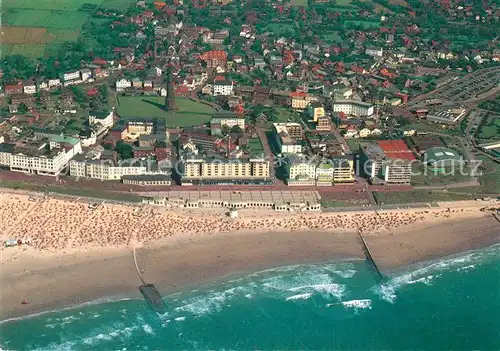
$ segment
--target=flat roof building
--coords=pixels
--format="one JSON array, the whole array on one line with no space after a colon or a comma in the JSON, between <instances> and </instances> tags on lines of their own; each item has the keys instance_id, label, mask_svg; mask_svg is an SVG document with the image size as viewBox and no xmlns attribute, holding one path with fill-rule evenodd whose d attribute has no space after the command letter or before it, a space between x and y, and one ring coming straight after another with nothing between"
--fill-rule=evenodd
<instances>
[{"instance_id":1,"label":"flat roof building","mask_svg":"<svg viewBox=\"0 0 500 351\"><path fill-rule=\"evenodd\" d=\"M429 112L426 117L427 120L436 123L451 125L455 124L461 120L467 114L467 110L463 108L454 108L456 109L438 110L440 111Z\"/></svg>"},{"instance_id":2,"label":"flat roof building","mask_svg":"<svg viewBox=\"0 0 500 351\"><path fill-rule=\"evenodd\" d=\"M376 143L367 143L362 145L360 149L360 161L362 168L362 172L372 184L378 183L397 184L409 184L411 181L411 161L416 160L411 152L401 140L391 140L389 141L379 141Z\"/></svg>"},{"instance_id":3,"label":"flat roof building","mask_svg":"<svg viewBox=\"0 0 500 351\"><path fill-rule=\"evenodd\" d=\"M341 112L348 115L353 115L359 117L371 117L374 113L374 107L372 104L356 100L332 100L332 108L333 112Z\"/></svg>"},{"instance_id":4,"label":"flat roof building","mask_svg":"<svg viewBox=\"0 0 500 351\"><path fill-rule=\"evenodd\" d=\"M275 138L279 148L280 154L302 154L302 128L300 124L296 123L274 123L273 126Z\"/></svg>"}]
</instances>

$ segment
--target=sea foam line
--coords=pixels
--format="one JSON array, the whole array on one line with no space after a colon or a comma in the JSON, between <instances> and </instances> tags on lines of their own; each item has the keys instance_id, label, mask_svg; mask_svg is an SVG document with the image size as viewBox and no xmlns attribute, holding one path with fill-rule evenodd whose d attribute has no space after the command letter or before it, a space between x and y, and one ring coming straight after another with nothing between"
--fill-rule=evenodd
<instances>
[{"instance_id":1,"label":"sea foam line","mask_svg":"<svg viewBox=\"0 0 500 351\"><path fill-rule=\"evenodd\" d=\"M94 300L71 306L58 309L43 311L23 316L19 317L15 317L7 319L0 321L0 325L11 322L16 321L29 319L52 313L57 313L65 311L74 310L79 308L107 303L119 302L124 301L132 300L132 298L115 298L110 297L104 298Z\"/></svg>"},{"instance_id":2,"label":"sea foam line","mask_svg":"<svg viewBox=\"0 0 500 351\"><path fill-rule=\"evenodd\" d=\"M489 247L478 250L469 251L458 256L451 256L437 261L420 264L418 268L412 271L393 278L383 284L373 287L372 291L382 299L390 303L395 303L397 296L397 290L406 285L420 283L427 285L432 285L432 281L436 280L442 275L438 273L453 269L459 271L477 268L477 266L484 262L488 262L490 259L500 257L500 245L494 245Z\"/></svg>"}]
</instances>

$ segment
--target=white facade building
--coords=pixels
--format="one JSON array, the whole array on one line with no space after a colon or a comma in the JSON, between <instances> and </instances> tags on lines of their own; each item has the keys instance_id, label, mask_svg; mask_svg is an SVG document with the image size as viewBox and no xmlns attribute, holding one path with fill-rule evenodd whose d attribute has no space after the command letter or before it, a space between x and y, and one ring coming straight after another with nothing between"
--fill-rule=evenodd
<instances>
[{"instance_id":1,"label":"white facade building","mask_svg":"<svg viewBox=\"0 0 500 351\"><path fill-rule=\"evenodd\" d=\"M60 79L50 79L48 82L48 86L49 88L59 86L61 85L61 83Z\"/></svg>"},{"instance_id":2,"label":"white facade building","mask_svg":"<svg viewBox=\"0 0 500 351\"><path fill-rule=\"evenodd\" d=\"M112 111L108 113L104 112L96 112L90 111L89 114L88 119L89 125L93 125L98 123L102 125L104 129L105 128L111 128L114 122L114 112Z\"/></svg>"},{"instance_id":3,"label":"white facade building","mask_svg":"<svg viewBox=\"0 0 500 351\"><path fill-rule=\"evenodd\" d=\"M123 90L132 86L132 82L124 78L120 79L121 80L116 81L116 90L119 91L123 91Z\"/></svg>"},{"instance_id":4,"label":"white facade building","mask_svg":"<svg viewBox=\"0 0 500 351\"><path fill-rule=\"evenodd\" d=\"M332 103L332 108L333 112L342 112L348 115L353 115L359 117L368 117L374 115L374 107L372 104L360 101L354 100L334 100Z\"/></svg>"},{"instance_id":5,"label":"white facade building","mask_svg":"<svg viewBox=\"0 0 500 351\"><path fill-rule=\"evenodd\" d=\"M383 48L379 47L381 48L372 47L368 47L367 49L366 47L365 53L366 55L374 57L382 57L383 55Z\"/></svg>"},{"instance_id":6,"label":"white facade building","mask_svg":"<svg viewBox=\"0 0 500 351\"><path fill-rule=\"evenodd\" d=\"M32 145L31 148L15 150L10 154L10 170L12 171L50 176L58 176L67 165L71 158L82 151L80 141L74 138L56 137L47 142L41 142L35 149ZM67 145L72 145L71 149Z\"/></svg>"},{"instance_id":7,"label":"white facade building","mask_svg":"<svg viewBox=\"0 0 500 351\"><path fill-rule=\"evenodd\" d=\"M232 94L234 87L234 85L232 81L224 80L215 80L213 86L213 94L214 96L221 95L227 96Z\"/></svg>"},{"instance_id":8,"label":"white facade building","mask_svg":"<svg viewBox=\"0 0 500 351\"><path fill-rule=\"evenodd\" d=\"M74 72L65 73L63 74L63 78L65 82L68 81L80 79L80 72L78 71Z\"/></svg>"},{"instance_id":9,"label":"white facade building","mask_svg":"<svg viewBox=\"0 0 500 351\"><path fill-rule=\"evenodd\" d=\"M36 85L31 83L24 85L23 90L25 94L35 94L36 92Z\"/></svg>"},{"instance_id":10,"label":"white facade building","mask_svg":"<svg viewBox=\"0 0 500 351\"><path fill-rule=\"evenodd\" d=\"M81 72L81 78L84 82L85 81L92 77L92 73L90 69L83 69L79 72Z\"/></svg>"}]
</instances>

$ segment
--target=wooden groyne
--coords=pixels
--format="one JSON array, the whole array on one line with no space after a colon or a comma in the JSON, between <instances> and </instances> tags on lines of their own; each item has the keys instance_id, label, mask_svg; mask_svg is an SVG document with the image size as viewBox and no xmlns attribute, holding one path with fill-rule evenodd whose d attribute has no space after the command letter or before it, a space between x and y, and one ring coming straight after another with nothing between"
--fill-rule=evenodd
<instances>
[{"instance_id":1,"label":"wooden groyne","mask_svg":"<svg viewBox=\"0 0 500 351\"><path fill-rule=\"evenodd\" d=\"M370 263L376 272L379 277L380 280L383 280L383 276L376 263L370 251L370 250L363 237L360 230L358 228L357 232L358 236L363 247L363 248L366 258Z\"/></svg>"},{"instance_id":2,"label":"wooden groyne","mask_svg":"<svg viewBox=\"0 0 500 351\"><path fill-rule=\"evenodd\" d=\"M146 300L149 304L157 313L164 314L166 311L166 307L161 295L158 291L154 284L148 283L146 282L141 273L138 265L136 255L136 251L133 247L133 254L135 266L139 277L142 283L143 284L139 286L139 290L141 294Z\"/></svg>"}]
</instances>

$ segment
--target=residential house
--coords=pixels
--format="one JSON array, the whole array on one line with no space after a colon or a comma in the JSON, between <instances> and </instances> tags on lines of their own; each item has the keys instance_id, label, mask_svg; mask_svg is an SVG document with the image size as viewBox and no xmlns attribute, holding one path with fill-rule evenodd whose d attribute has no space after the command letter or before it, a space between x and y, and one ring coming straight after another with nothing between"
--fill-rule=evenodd
<instances>
[{"instance_id":1,"label":"residential house","mask_svg":"<svg viewBox=\"0 0 500 351\"><path fill-rule=\"evenodd\" d=\"M23 90L25 94L35 94L36 92L36 86L34 81L30 80L26 81L25 81L23 85Z\"/></svg>"}]
</instances>

